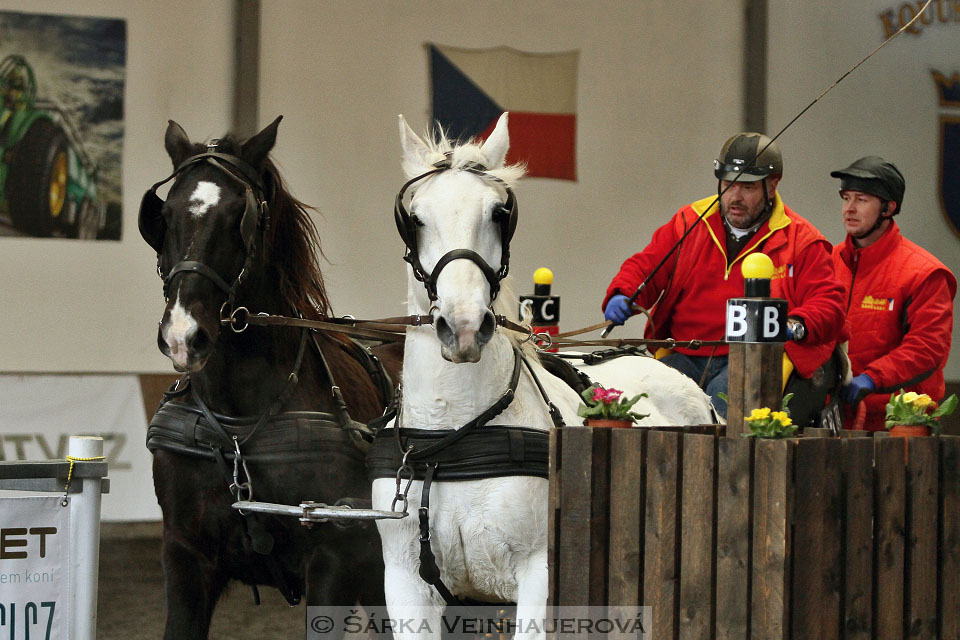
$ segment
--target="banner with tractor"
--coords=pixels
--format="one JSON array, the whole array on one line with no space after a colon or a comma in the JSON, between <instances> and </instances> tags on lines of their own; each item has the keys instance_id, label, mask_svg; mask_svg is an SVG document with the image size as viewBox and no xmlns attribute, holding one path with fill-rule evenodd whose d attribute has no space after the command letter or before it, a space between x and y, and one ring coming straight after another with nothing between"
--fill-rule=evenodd
<instances>
[{"instance_id":1,"label":"banner with tractor","mask_svg":"<svg viewBox=\"0 0 960 640\"><path fill-rule=\"evenodd\" d=\"M123 104L126 58L126 24L124 20L48 15L1 11L0 16L0 236L20 236L118 240L121 236L121 160L123 136Z\"/></svg>"}]
</instances>

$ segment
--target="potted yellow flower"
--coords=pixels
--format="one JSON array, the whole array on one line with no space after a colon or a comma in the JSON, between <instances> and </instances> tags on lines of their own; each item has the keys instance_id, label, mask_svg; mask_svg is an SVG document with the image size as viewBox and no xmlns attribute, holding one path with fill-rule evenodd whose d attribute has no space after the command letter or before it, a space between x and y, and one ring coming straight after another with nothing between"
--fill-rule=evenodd
<instances>
[{"instance_id":1,"label":"potted yellow flower","mask_svg":"<svg viewBox=\"0 0 960 640\"><path fill-rule=\"evenodd\" d=\"M782 399L782 411L773 411L767 407L752 410L750 415L744 418L751 433L741 434L745 437L768 438L774 439L781 438L786 438L794 436L797 430L797 426L793 424L789 414L788 403L794 394L788 394Z\"/></svg>"},{"instance_id":2,"label":"potted yellow flower","mask_svg":"<svg viewBox=\"0 0 960 640\"><path fill-rule=\"evenodd\" d=\"M958 400L955 393L945 400L940 406L926 394L919 394L915 392L905 392L901 389L899 393L892 394L886 408L886 418L885 425L891 436L901 437L926 436L932 434L939 435L942 428L940 418L953 413L957 406Z\"/></svg>"},{"instance_id":3,"label":"potted yellow flower","mask_svg":"<svg viewBox=\"0 0 960 640\"><path fill-rule=\"evenodd\" d=\"M584 402L578 407L578 416L585 418L585 426L606 427L631 427L634 421L643 420L647 415L634 412L631 409L641 397L646 397L646 394L640 394L630 398L624 398L621 390L611 388L607 389L598 384L593 384L581 393Z\"/></svg>"}]
</instances>

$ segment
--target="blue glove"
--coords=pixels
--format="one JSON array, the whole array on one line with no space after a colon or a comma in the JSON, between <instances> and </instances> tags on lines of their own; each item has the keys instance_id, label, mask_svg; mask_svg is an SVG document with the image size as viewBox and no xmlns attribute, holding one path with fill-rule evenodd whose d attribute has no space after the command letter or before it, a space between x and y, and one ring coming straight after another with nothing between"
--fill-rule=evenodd
<instances>
[{"instance_id":1,"label":"blue glove","mask_svg":"<svg viewBox=\"0 0 960 640\"><path fill-rule=\"evenodd\" d=\"M865 396L871 393L875 390L876 386L873 380L866 374L860 374L852 379L850 383L842 388L841 392L841 396L844 401L849 404L854 405L858 404Z\"/></svg>"},{"instance_id":2,"label":"blue glove","mask_svg":"<svg viewBox=\"0 0 960 640\"><path fill-rule=\"evenodd\" d=\"M623 325L632 315L631 305L627 296L618 293L610 298L605 309L604 315L606 320L610 321L615 325Z\"/></svg>"}]
</instances>

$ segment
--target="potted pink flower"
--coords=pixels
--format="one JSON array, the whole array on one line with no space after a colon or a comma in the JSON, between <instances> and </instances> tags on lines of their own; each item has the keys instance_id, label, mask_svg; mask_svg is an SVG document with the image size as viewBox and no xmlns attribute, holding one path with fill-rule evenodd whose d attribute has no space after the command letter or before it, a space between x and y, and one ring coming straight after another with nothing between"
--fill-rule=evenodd
<instances>
[{"instance_id":1,"label":"potted pink flower","mask_svg":"<svg viewBox=\"0 0 960 640\"><path fill-rule=\"evenodd\" d=\"M646 394L639 394L631 398L625 398L622 391L613 388L607 389L598 384L593 384L581 393L584 402L578 409L578 415L585 418L585 426L608 427L631 427L635 421L643 420L647 415L634 412L632 408L641 397L646 397Z\"/></svg>"}]
</instances>

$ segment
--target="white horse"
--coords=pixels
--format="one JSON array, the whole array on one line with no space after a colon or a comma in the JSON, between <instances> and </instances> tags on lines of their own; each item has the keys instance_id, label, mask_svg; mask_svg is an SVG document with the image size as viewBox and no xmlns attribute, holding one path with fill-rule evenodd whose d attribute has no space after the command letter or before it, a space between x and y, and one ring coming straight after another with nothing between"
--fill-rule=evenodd
<instances>
[{"instance_id":1,"label":"white horse","mask_svg":"<svg viewBox=\"0 0 960 640\"><path fill-rule=\"evenodd\" d=\"M460 428L493 405L508 387L518 348L567 425L579 425L579 394L543 369L530 342L521 343L523 335L497 327L497 314L516 320L519 306L508 279L502 279L511 231L512 188L524 172L521 166L503 166L510 140L505 112L487 141L454 146L442 137L439 142L424 142L399 116L404 169L411 192L409 230L400 229L409 248L408 309L411 314L432 314L433 326L409 327L405 344L401 409L396 427L435 430ZM517 602L519 617L536 617L545 607L548 594L547 549L548 481L541 477L513 476L434 483L430 495L430 544L437 559L442 582L457 596L488 602ZM633 394L643 392L649 395L634 407L636 411L652 414L642 424L703 424L711 422L710 400L690 379L650 358L627 356L583 369L597 382ZM444 599L418 575L420 543L417 518L378 521L385 563L385 595L391 618L408 611L435 610L438 622ZM513 400L490 424L515 425L546 431L554 427L546 404L529 371L523 369ZM394 480L384 477L373 482L373 508L390 509L397 490ZM422 482L414 480L408 495L411 515L419 508Z\"/></svg>"}]
</instances>

